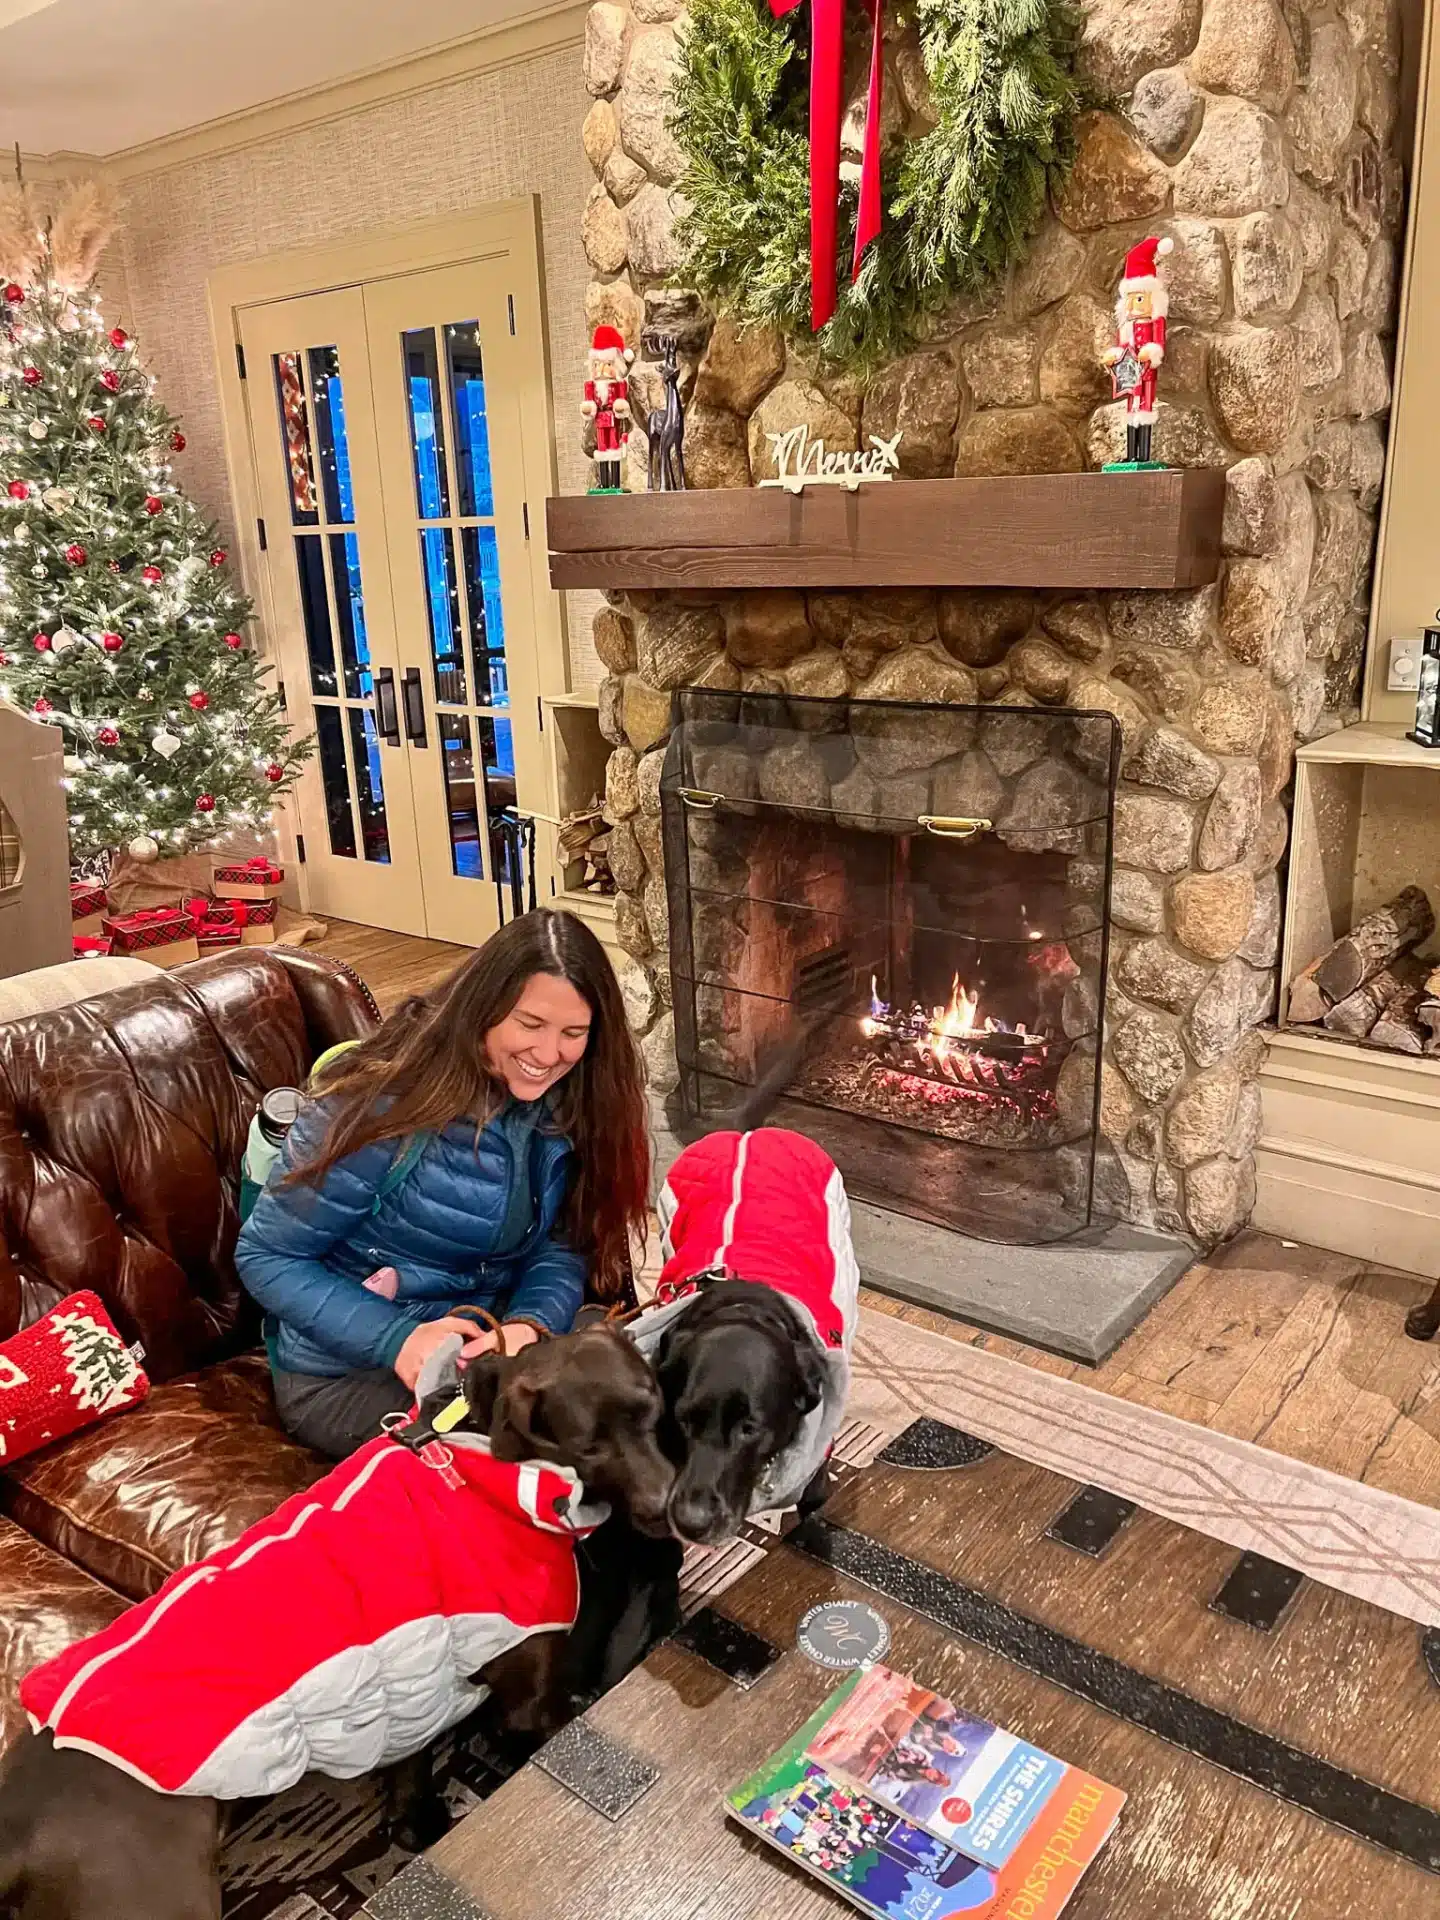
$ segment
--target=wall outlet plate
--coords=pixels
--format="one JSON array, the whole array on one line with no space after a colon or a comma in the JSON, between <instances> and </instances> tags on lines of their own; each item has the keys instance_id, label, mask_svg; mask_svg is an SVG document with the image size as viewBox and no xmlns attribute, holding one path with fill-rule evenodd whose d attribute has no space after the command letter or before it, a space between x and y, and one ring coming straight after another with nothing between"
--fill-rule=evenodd
<instances>
[{"instance_id":1,"label":"wall outlet plate","mask_svg":"<svg viewBox=\"0 0 1440 1920\"><path fill-rule=\"evenodd\" d=\"M1423 634L1418 631L1412 634L1393 635L1390 640L1389 664L1387 686L1388 691L1414 693L1418 687Z\"/></svg>"}]
</instances>

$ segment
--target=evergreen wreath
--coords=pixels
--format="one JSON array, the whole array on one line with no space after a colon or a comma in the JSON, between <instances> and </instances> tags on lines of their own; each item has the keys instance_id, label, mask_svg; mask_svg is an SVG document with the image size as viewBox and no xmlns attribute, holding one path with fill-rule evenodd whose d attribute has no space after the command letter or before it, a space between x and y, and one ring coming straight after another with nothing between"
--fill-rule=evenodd
<instances>
[{"instance_id":1,"label":"evergreen wreath","mask_svg":"<svg viewBox=\"0 0 1440 1920\"><path fill-rule=\"evenodd\" d=\"M1073 0L911 0L902 13L917 24L936 125L882 159L884 226L853 285L849 281L859 190L842 176L838 236L840 299L835 315L818 336L810 332L810 236L807 57L804 8L774 20L764 0L693 0L679 50L671 128L688 161L677 187L691 205L678 227L694 286L743 325L767 325L813 348L834 368L863 369L909 348L922 333L925 320L957 295L978 289L1022 257L1043 213L1048 191L1064 180L1075 155L1075 123L1084 101L1073 67L1081 20ZM852 26L869 30L861 8Z\"/></svg>"}]
</instances>

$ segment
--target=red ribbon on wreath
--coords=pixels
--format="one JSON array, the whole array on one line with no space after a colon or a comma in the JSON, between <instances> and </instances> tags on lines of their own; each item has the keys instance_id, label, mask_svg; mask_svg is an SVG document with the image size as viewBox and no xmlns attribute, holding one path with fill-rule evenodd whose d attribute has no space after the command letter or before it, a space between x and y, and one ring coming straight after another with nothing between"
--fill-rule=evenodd
<instances>
[{"instance_id":1,"label":"red ribbon on wreath","mask_svg":"<svg viewBox=\"0 0 1440 1920\"><path fill-rule=\"evenodd\" d=\"M836 251L841 140L844 103L844 0L811 0L810 173L812 331L818 332L831 318L837 305ZM872 21L872 45L852 281L858 278L865 249L879 235L882 224L880 133L883 50L880 0L862 0ZM771 11L778 20L796 9L801 0L769 0Z\"/></svg>"}]
</instances>

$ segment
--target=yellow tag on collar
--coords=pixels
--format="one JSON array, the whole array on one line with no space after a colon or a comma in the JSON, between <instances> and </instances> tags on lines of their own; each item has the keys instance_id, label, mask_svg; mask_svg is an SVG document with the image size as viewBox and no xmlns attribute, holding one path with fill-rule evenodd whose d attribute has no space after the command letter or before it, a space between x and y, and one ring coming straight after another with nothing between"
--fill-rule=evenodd
<instances>
[{"instance_id":1,"label":"yellow tag on collar","mask_svg":"<svg viewBox=\"0 0 1440 1920\"><path fill-rule=\"evenodd\" d=\"M451 1431L465 1418L469 1410L468 1402L462 1391L457 1394L454 1400L435 1416L431 1423L432 1429L437 1433L443 1434Z\"/></svg>"}]
</instances>

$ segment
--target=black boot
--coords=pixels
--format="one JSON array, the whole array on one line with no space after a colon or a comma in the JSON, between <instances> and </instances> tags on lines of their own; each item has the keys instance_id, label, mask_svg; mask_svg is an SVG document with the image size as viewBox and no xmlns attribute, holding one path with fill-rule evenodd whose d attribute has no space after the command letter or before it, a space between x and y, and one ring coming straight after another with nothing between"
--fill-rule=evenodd
<instances>
[{"instance_id":1,"label":"black boot","mask_svg":"<svg viewBox=\"0 0 1440 1920\"><path fill-rule=\"evenodd\" d=\"M1146 424L1139 427L1136 432L1137 452L1133 457L1141 464L1147 464L1151 462L1152 425Z\"/></svg>"},{"instance_id":2,"label":"black boot","mask_svg":"<svg viewBox=\"0 0 1440 1920\"><path fill-rule=\"evenodd\" d=\"M1133 465L1138 463L1141 457L1139 450L1139 439L1141 430L1135 423L1127 421L1126 434L1126 464Z\"/></svg>"}]
</instances>

